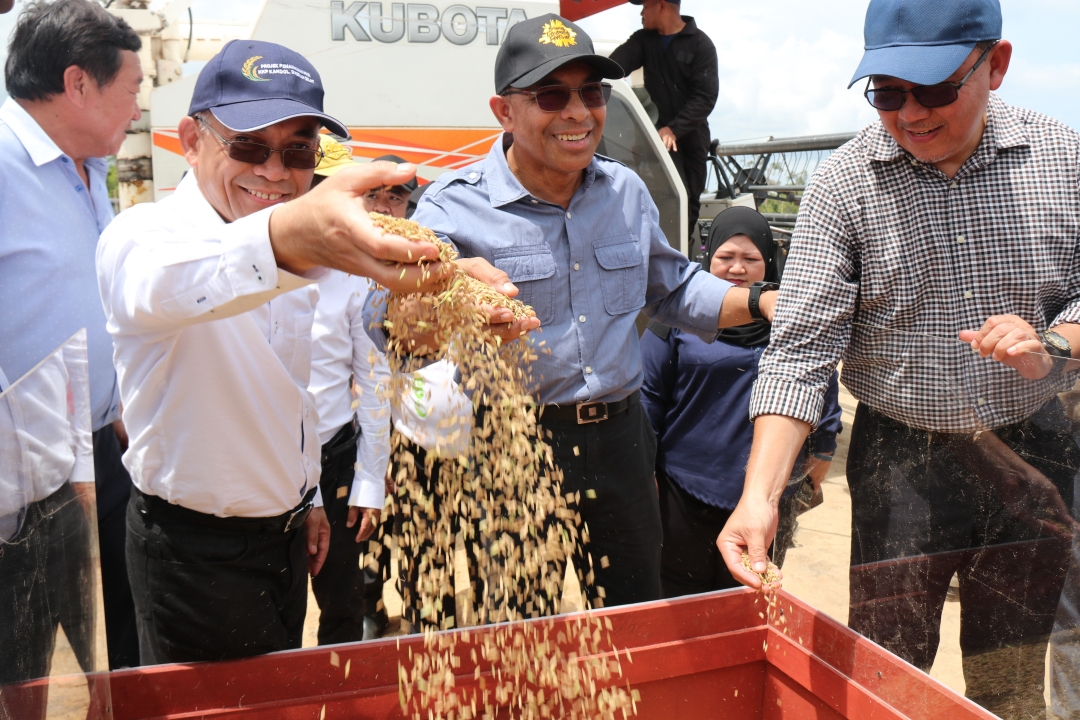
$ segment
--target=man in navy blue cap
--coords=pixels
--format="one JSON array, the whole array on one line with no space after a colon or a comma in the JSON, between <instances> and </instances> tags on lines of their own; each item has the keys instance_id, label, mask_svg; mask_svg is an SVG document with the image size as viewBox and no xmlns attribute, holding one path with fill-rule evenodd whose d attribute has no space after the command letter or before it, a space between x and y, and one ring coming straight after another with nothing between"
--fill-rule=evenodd
<instances>
[{"instance_id":1,"label":"man in navy blue cap","mask_svg":"<svg viewBox=\"0 0 1080 720\"><path fill-rule=\"evenodd\" d=\"M314 402L308 389L316 286L333 268L373 278L387 287L414 290L427 282L416 262L437 257L437 248L376 231L361 202L369 189L408 182L415 172L411 166L377 163L345 169L307 193L320 157L319 127L345 137L348 129L324 111L320 74L303 57L277 44L234 40L212 59L199 75L188 115L179 123L179 138L191 170L170 198L124 212L102 236L97 255L99 285L111 335L130 444L124 459L136 488L128 508L127 560L137 611L141 661L148 663L218 660L299 647L306 609L308 573L317 574L326 554L329 529L319 493L321 447Z\"/></svg>"},{"instance_id":2,"label":"man in navy blue cap","mask_svg":"<svg viewBox=\"0 0 1080 720\"><path fill-rule=\"evenodd\" d=\"M852 505L849 625L926 671L937 655L942 609L954 574L958 579L966 695L1004 718L1042 717L1045 649L1077 525L1069 511L1080 455L1057 394L1075 383L1072 359L1080 348L1080 134L1049 117L1007 105L995 94L1009 69L1012 47L1003 37L999 0L872 0L865 19L866 53L851 83L867 78L864 94L881 118L826 160L807 185L791 247L769 347L763 355L751 405L756 428L742 499L717 541L731 572L749 586L761 581L740 562L745 550L755 571L765 570L765 550L777 525L776 503L808 430L818 422L829 376L843 358L843 382L858 400L846 470Z\"/></svg>"}]
</instances>

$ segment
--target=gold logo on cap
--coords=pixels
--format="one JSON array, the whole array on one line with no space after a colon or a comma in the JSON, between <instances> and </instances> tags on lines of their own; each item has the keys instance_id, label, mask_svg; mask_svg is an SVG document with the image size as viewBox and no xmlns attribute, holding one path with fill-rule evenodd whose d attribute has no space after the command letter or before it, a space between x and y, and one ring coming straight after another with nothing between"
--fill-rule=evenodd
<instances>
[{"instance_id":1,"label":"gold logo on cap","mask_svg":"<svg viewBox=\"0 0 1080 720\"><path fill-rule=\"evenodd\" d=\"M252 81L259 82L269 81L269 79L258 77L258 70L254 64L264 56L253 56L244 63L242 67L242 73L244 77Z\"/></svg>"},{"instance_id":2,"label":"gold logo on cap","mask_svg":"<svg viewBox=\"0 0 1080 720\"><path fill-rule=\"evenodd\" d=\"M558 47L568 47L576 45L576 32L557 19L554 19L544 24L542 34L538 42L545 44L552 44Z\"/></svg>"}]
</instances>

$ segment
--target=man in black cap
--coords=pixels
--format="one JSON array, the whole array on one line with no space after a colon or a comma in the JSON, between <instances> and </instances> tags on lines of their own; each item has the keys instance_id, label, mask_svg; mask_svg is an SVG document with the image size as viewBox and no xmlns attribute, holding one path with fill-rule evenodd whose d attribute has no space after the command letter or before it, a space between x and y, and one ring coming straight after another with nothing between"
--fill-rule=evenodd
<instances>
[{"instance_id":1,"label":"man in black cap","mask_svg":"<svg viewBox=\"0 0 1080 720\"><path fill-rule=\"evenodd\" d=\"M659 599L661 527L653 470L657 440L639 401L642 372L635 321L639 311L712 341L721 327L751 323L755 312L770 316L774 293L740 289L714 277L669 246L658 224L658 212L641 178L623 165L594 153L603 133L610 87L602 79L624 77L623 69L609 59L595 54L589 36L575 24L550 14L516 24L509 30L497 57L491 109L506 132L483 161L443 175L420 200L413 219L454 243L464 257L495 265L486 279L493 287L508 281L519 289L518 299L534 307L542 329L526 341L544 344L530 370L537 381L532 390L544 405L540 420L549 435L556 461L565 474L563 493L580 494L580 521L588 525L590 561L577 569L595 572L595 582L586 589L595 605L611 605Z\"/></svg>"},{"instance_id":2,"label":"man in black cap","mask_svg":"<svg viewBox=\"0 0 1080 720\"><path fill-rule=\"evenodd\" d=\"M658 132L679 172L688 195L688 234L693 235L700 211L700 197L706 185L707 159L711 138L708 120L718 98L718 67L716 50L710 38L698 28L693 17L680 15L680 0L629 0L631 4L642 5L642 28L611 54L611 59L619 63L627 74L643 67L645 87L659 111Z\"/></svg>"},{"instance_id":3,"label":"man in black cap","mask_svg":"<svg viewBox=\"0 0 1080 720\"><path fill-rule=\"evenodd\" d=\"M417 261L437 257L437 248L376 231L359 201L369 189L408 182L414 168L381 163L343 170L306 195L319 159L319 126L346 137L346 127L323 112L323 90L317 70L299 54L267 41L232 41L206 65L197 82L188 116L179 123L179 138L191 170L170 198L126 212L103 233L97 254L99 286L115 351L125 422L132 440L124 459L136 488L128 508L127 560L137 612L141 661L149 663L219 660L300 647L306 607L308 573L317 574L325 557L329 530L319 494L321 447L313 398L308 389L317 283L333 268L373 278L386 287L414 290L426 284Z\"/></svg>"}]
</instances>

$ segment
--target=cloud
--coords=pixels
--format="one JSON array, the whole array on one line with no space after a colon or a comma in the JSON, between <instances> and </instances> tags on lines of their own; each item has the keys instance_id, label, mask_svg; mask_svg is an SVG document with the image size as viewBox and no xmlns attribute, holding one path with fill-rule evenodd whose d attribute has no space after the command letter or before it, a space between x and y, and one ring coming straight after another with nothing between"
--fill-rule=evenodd
<instances>
[{"instance_id":1,"label":"cloud","mask_svg":"<svg viewBox=\"0 0 1080 720\"><path fill-rule=\"evenodd\" d=\"M732 0L683 0L683 14L694 15L699 27L711 37L718 50L720 95L709 124L714 138L731 141L772 135L776 137L854 131L875 120L876 114L862 96L862 84L845 89L862 55L865 0L822 0L786 4L782 8L770 3L737 3ZM1007 102L1044 112L1080 129L1080 66L1069 51L1075 41L1071 36L1080 24L1080 4L1074 0L1003 0L1004 33L1016 46L1015 60L1000 93ZM640 27L639 7L620 6L579 22L594 38L619 42Z\"/></svg>"}]
</instances>

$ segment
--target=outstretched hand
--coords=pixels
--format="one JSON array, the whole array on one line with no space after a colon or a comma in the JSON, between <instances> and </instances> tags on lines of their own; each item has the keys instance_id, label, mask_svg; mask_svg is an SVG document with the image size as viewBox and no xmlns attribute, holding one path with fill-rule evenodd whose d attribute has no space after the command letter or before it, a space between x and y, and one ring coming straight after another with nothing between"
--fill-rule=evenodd
<instances>
[{"instance_id":1,"label":"outstretched hand","mask_svg":"<svg viewBox=\"0 0 1080 720\"><path fill-rule=\"evenodd\" d=\"M414 292L435 287L445 271L436 261L440 252L433 244L406 239L386 232L374 225L364 207L363 196L372 189L401 184L415 176L415 165L386 162L373 162L365 165L347 168L330 177L306 194L275 209L269 221L270 239L279 267L291 272L303 273L320 266L338 269L351 274L368 277L393 291ZM424 266L417 264L422 260L430 261Z\"/></svg>"},{"instance_id":2,"label":"outstretched hand","mask_svg":"<svg viewBox=\"0 0 1080 720\"><path fill-rule=\"evenodd\" d=\"M490 334L500 337L503 342L511 341L539 328L541 322L535 316L515 320L513 313L509 309L485 304L482 308L488 317L488 330ZM455 261L468 275L488 285L497 292L512 298L518 296L519 289L511 283L508 274L495 267L482 258L460 258Z\"/></svg>"}]
</instances>

